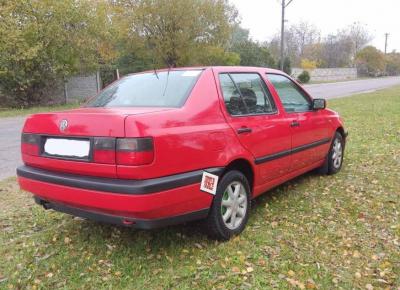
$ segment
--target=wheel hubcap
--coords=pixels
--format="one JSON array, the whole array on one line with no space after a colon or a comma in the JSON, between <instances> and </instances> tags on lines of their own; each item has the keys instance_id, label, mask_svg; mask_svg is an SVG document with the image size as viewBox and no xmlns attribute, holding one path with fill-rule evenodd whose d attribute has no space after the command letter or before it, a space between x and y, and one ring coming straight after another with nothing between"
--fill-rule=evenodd
<instances>
[{"instance_id":1,"label":"wheel hubcap","mask_svg":"<svg viewBox=\"0 0 400 290\"><path fill-rule=\"evenodd\" d=\"M221 212L224 223L228 228L233 230L238 228L242 223L247 211L247 194L243 184L237 181L234 181L228 185L223 195L221 206Z\"/></svg>"},{"instance_id":2,"label":"wheel hubcap","mask_svg":"<svg viewBox=\"0 0 400 290\"><path fill-rule=\"evenodd\" d=\"M339 168L341 164L342 160L343 150L341 141L339 139L335 139L332 150L333 150L332 158L333 164L333 165L335 168Z\"/></svg>"}]
</instances>

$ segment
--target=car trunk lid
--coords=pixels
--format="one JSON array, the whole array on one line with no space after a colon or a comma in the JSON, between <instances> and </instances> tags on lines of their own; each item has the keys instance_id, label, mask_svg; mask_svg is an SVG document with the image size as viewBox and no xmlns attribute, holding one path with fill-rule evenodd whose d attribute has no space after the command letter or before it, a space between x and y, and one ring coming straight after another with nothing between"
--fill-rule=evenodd
<instances>
[{"instance_id":1,"label":"car trunk lid","mask_svg":"<svg viewBox=\"0 0 400 290\"><path fill-rule=\"evenodd\" d=\"M96 136L113 137L125 137L125 118L130 115L145 114L170 109L168 108L80 108L72 110L32 115L26 120L23 132L63 136L83 136L92 137Z\"/></svg>"},{"instance_id":2,"label":"car trunk lid","mask_svg":"<svg viewBox=\"0 0 400 290\"><path fill-rule=\"evenodd\" d=\"M129 116L150 113L170 109L167 108L80 108L73 110L33 115L27 118L23 131L25 136L23 136L23 159L26 164L45 169L69 173L86 175L110 177L117 178L116 164L108 163L96 162L93 155L94 147L94 142L98 137L119 138L125 137L125 119ZM29 148L29 144L32 140L37 142L37 152ZM29 139L32 134L35 139Z\"/></svg>"}]
</instances>

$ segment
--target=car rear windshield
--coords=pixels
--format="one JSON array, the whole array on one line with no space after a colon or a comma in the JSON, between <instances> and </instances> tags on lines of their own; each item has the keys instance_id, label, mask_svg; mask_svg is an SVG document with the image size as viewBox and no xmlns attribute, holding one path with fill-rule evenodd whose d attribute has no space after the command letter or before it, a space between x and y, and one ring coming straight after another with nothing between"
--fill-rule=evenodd
<instances>
[{"instance_id":1,"label":"car rear windshield","mask_svg":"<svg viewBox=\"0 0 400 290\"><path fill-rule=\"evenodd\" d=\"M172 70L170 71L155 72L130 75L125 77L107 87L88 103L86 107L182 107L200 75L201 70Z\"/></svg>"}]
</instances>

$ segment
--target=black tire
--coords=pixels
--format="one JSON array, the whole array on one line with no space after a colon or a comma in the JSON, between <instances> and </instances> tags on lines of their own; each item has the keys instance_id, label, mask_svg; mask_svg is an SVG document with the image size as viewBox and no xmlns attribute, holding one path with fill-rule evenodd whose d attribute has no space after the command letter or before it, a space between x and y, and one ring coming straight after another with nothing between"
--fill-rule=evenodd
<instances>
[{"instance_id":1,"label":"black tire","mask_svg":"<svg viewBox=\"0 0 400 290\"><path fill-rule=\"evenodd\" d=\"M226 173L218 183L216 194L214 198L207 218L205 221L205 229L209 237L215 239L223 241L229 240L232 236L240 234L244 229L248 221L251 204L250 188L246 177L239 171L233 170ZM233 225L234 228L229 228L223 218L223 209L225 208L225 213L229 210L222 206L223 199L229 203L229 200L225 199L228 191L228 186L231 186L231 189L239 184L242 185L245 192L241 192L240 197L238 196L236 200L235 207L243 212L243 207L238 206L239 199L243 200L244 196L246 199L246 209L244 215L241 214L240 218L240 222L235 228L236 211L230 211L235 213L235 217L232 223L232 217L230 217L230 221ZM232 198L228 193L228 199Z\"/></svg>"},{"instance_id":2,"label":"black tire","mask_svg":"<svg viewBox=\"0 0 400 290\"><path fill-rule=\"evenodd\" d=\"M341 170L343 162L345 143L343 137L339 132L335 132L334 138L333 139L327 156L325 161L323 165L318 169L319 173L324 174L332 175L337 173ZM341 152L339 159L340 161L337 160L337 155L335 155L335 153L337 154L337 147L335 152L335 146L338 142L340 144Z\"/></svg>"}]
</instances>

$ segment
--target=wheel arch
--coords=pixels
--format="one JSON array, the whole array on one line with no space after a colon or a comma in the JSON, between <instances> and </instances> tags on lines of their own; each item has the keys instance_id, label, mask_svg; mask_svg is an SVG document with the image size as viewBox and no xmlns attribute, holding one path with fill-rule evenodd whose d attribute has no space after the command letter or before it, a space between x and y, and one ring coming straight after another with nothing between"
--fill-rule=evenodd
<instances>
[{"instance_id":1,"label":"wheel arch","mask_svg":"<svg viewBox=\"0 0 400 290\"><path fill-rule=\"evenodd\" d=\"M346 144L346 140L347 134L346 132L342 126L341 126L337 128L335 132L337 132L341 134L344 141Z\"/></svg>"},{"instance_id":2,"label":"wheel arch","mask_svg":"<svg viewBox=\"0 0 400 290\"><path fill-rule=\"evenodd\" d=\"M223 172L222 176L226 173L232 170L237 170L244 174L248 180L251 193L253 193L255 175L255 171L252 165L248 160L243 158L239 158L239 159L232 160L225 168L224 172Z\"/></svg>"}]
</instances>

